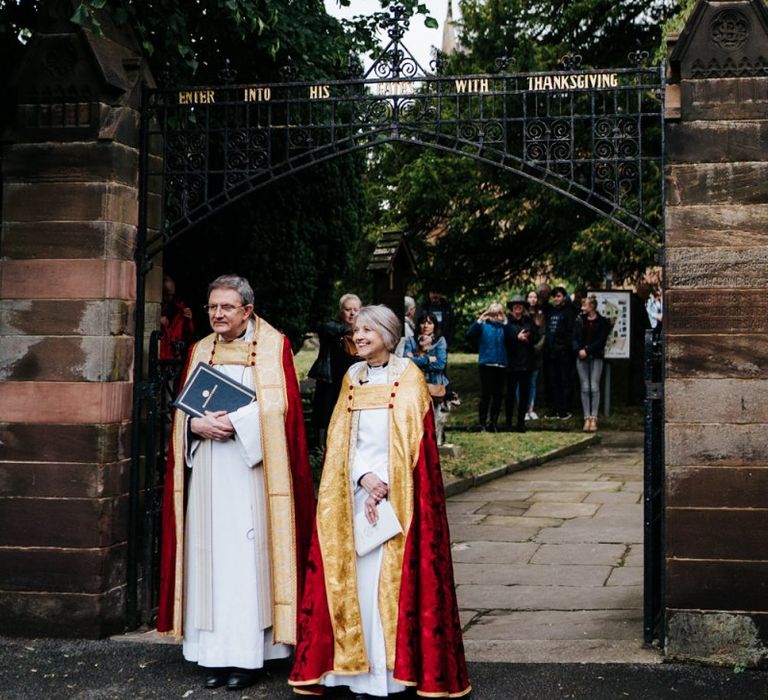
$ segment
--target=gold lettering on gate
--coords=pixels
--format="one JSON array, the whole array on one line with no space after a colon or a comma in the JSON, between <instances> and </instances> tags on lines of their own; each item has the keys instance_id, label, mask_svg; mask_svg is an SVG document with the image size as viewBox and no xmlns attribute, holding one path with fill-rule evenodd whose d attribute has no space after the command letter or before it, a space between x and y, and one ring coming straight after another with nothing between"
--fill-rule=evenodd
<instances>
[{"instance_id":1,"label":"gold lettering on gate","mask_svg":"<svg viewBox=\"0 0 768 700\"><path fill-rule=\"evenodd\" d=\"M215 104L215 91L210 89L204 90L197 90L179 91L178 96L178 105Z\"/></svg>"},{"instance_id":2,"label":"gold lettering on gate","mask_svg":"<svg viewBox=\"0 0 768 700\"><path fill-rule=\"evenodd\" d=\"M461 93L485 93L489 92L489 80L486 78L467 78L465 79L458 79L454 80L456 92Z\"/></svg>"},{"instance_id":3,"label":"gold lettering on gate","mask_svg":"<svg viewBox=\"0 0 768 700\"><path fill-rule=\"evenodd\" d=\"M536 75L527 77L528 91L561 91L615 88L619 86L618 73L580 73L578 74L550 75Z\"/></svg>"},{"instance_id":4,"label":"gold lettering on gate","mask_svg":"<svg viewBox=\"0 0 768 700\"><path fill-rule=\"evenodd\" d=\"M267 87L245 87L243 93L243 102L266 102L271 100L272 93L271 92L271 88Z\"/></svg>"},{"instance_id":5,"label":"gold lettering on gate","mask_svg":"<svg viewBox=\"0 0 768 700\"><path fill-rule=\"evenodd\" d=\"M330 85L315 85L309 87L309 99L328 99L330 96Z\"/></svg>"},{"instance_id":6,"label":"gold lettering on gate","mask_svg":"<svg viewBox=\"0 0 768 700\"><path fill-rule=\"evenodd\" d=\"M375 86L375 94L382 96L394 96L412 94L415 92L415 86L413 81L399 81L397 82L387 82L377 83Z\"/></svg>"}]
</instances>

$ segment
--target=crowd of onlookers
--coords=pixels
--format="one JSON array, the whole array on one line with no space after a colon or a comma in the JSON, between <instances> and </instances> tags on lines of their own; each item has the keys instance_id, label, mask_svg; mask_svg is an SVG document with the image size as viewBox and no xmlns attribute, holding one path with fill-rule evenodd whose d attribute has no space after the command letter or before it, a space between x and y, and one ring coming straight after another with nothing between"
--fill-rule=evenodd
<instances>
[{"instance_id":1,"label":"crowd of onlookers","mask_svg":"<svg viewBox=\"0 0 768 700\"><path fill-rule=\"evenodd\" d=\"M480 389L477 430L492 432L503 430L525 432L527 424L540 419L539 396L545 392L548 414L542 418L566 420L572 417L573 388L578 387L585 432L597 432L605 349L611 330L611 323L598 311L598 299L594 296L569 295L565 288L544 283L524 295L514 295L504 304L492 302L466 330L466 338L477 351ZM405 296L403 337L395 354L410 358L423 372L436 407L444 400L449 383L447 372L448 352L456 326L455 315L444 295L431 291L424 304L418 308L413 298ZM309 373L316 381L312 421L322 430L327 427L345 370L357 360L350 333L355 316L362 303L355 294L346 294L340 298L338 318L324 324L319 330L320 355ZM652 292L647 299L646 310L651 327L660 332L663 314L660 292Z\"/></svg>"},{"instance_id":2,"label":"crowd of onlookers","mask_svg":"<svg viewBox=\"0 0 768 700\"><path fill-rule=\"evenodd\" d=\"M572 387L577 384L584 421L583 432L597 432L605 349L612 329L612 323L600 313L596 296L569 295L564 287L541 284L525 296L515 296L508 301L506 310L498 301L490 304L468 328L467 336L477 347L481 393L478 412L478 430L495 432L499 430L501 408L504 403L504 427L508 430L525 431L527 421L538 421L537 402L539 384L546 388L550 419L568 420L572 415ZM656 333L660 332L663 316L660 290L649 294L646 309L650 325Z\"/></svg>"},{"instance_id":3,"label":"crowd of onlookers","mask_svg":"<svg viewBox=\"0 0 768 700\"><path fill-rule=\"evenodd\" d=\"M477 424L482 431L498 432L503 395L506 391L504 419L506 430L526 431L526 421L539 420L536 408L539 376L544 376L552 418L567 419L571 417L571 391L574 370L578 371L584 415L584 431L596 431L603 355L609 329L608 321L598 312L596 299L590 296L576 303L562 286L551 287L543 283L525 296L515 296L508 301L506 311L500 303L492 303L467 330L467 337L477 344L481 392Z\"/></svg>"}]
</instances>

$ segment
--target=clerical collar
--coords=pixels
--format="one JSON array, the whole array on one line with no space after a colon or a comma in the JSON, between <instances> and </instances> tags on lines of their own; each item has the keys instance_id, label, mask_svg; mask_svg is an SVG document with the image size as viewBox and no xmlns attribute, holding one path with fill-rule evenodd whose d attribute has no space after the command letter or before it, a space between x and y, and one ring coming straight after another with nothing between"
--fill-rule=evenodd
<instances>
[{"instance_id":1,"label":"clerical collar","mask_svg":"<svg viewBox=\"0 0 768 700\"><path fill-rule=\"evenodd\" d=\"M220 334L217 334L216 342L229 343L245 340L251 327L251 323L250 319L245 328L241 334L235 338L231 340L227 340L223 338Z\"/></svg>"},{"instance_id":2,"label":"clerical collar","mask_svg":"<svg viewBox=\"0 0 768 700\"><path fill-rule=\"evenodd\" d=\"M370 365L372 364L366 362L368 368L373 370L386 368L388 366L389 362L387 361L380 365Z\"/></svg>"}]
</instances>

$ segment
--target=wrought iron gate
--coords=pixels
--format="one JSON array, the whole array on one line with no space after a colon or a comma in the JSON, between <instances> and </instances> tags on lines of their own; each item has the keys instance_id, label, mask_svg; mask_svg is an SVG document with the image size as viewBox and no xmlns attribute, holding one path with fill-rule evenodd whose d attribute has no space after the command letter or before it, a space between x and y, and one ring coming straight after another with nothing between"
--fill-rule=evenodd
<instances>
[{"instance_id":1,"label":"wrought iron gate","mask_svg":"<svg viewBox=\"0 0 768 700\"><path fill-rule=\"evenodd\" d=\"M661 637L663 629L664 563L664 522L663 518L664 498L664 394L663 390L664 368L663 336L654 330L647 330L645 340L645 355L644 376L645 380L644 425L645 434L644 447L644 642L650 644Z\"/></svg>"},{"instance_id":2,"label":"wrought iron gate","mask_svg":"<svg viewBox=\"0 0 768 700\"><path fill-rule=\"evenodd\" d=\"M512 59L502 55L485 75L446 76L439 53L426 73L401 42L408 18L396 4L386 27L391 41L364 76L358 68L348 80L259 84L237 83L234 70L224 69L221 86L145 89L142 106L139 223L136 257L137 280L135 364L128 586L129 617L137 623L150 623L154 598L150 569L156 547L154 514L160 483L156 455L163 450L163 438L150 435L164 408L156 409L158 378L144 375L144 332L145 280L154 258L172 241L237 200L293 174L340 155L397 142L463 156L540 183L615 223L659 252L662 244L663 206L663 130L664 67L644 65L646 52L632 52L626 68L580 70L580 56L566 55L559 71L515 74ZM149 224L149 196L155 196L163 208L158 223ZM144 568L144 592L139 606L139 582ZM149 431L144 445L140 425Z\"/></svg>"}]
</instances>

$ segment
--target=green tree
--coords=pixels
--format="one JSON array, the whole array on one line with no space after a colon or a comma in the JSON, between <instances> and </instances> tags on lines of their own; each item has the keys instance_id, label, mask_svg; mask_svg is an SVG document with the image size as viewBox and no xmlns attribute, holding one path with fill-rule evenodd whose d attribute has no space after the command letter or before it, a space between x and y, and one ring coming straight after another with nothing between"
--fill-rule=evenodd
<instances>
[{"instance_id":1,"label":"green tree","mask_svg":"<svg viewBox=\"0 0 768 700\"><path fill-rule=\"evenodd\" d=\"M377 171L371 174L380 190L389 192L388 206L384 212L386 226L404 226L414 234L413 245L421 250L423 272L452 294L487 291L503 285L527 283L532 275L547 271L581 286L597 286L609 270L616 279L636 276L655 261L654 250L590 210L542 186L460 157L426 150L418 152L404 146L395 148L377 162ZM516 61L508 69L517 72L561 69L560 59L570 52L581 55L581 67L627 67L627 54L636 48L653 54L660 43L662 23L676 12L677 3L672 0L625 0L619 3L608 0L463 0L460 38L465 51L449 57L446 74L493 73L495 60L506 53ZM646 215L660 222L660 196L647 203Z\"/></svg>"},{"instance_id":2,"label":"green tree","mask_svg":"<svg viewBox=\"0 0 768 700\"><path fill-rule=\"evenodd\" d=\"M259 312L288 333L296 345L307 330L335 311L335 297L343 280L349 276L365 225L363 174L364 155L345 156L282 181L233 205L165 250L164 263L188 296L194 297L207 281L223 271L236 271L250 278L257 290ZM280 81L288 68L298 80L347 79L349 52L370 50L374 44L372 19L360 18L343 23L327 14L322 0L85 0L81 2L61 1L72 10L72 21L97 34L106 28L107 19L132 30L144 50L155 78L167 85L217 84L219 71L227 65L237 71L238 80L252 83ZM0 0L0 57L6 66L17 62L51 0ZM426 14L426 7L412 0L405 0L410 9Z\"/></svg>"}]
</instances>

